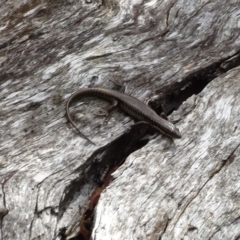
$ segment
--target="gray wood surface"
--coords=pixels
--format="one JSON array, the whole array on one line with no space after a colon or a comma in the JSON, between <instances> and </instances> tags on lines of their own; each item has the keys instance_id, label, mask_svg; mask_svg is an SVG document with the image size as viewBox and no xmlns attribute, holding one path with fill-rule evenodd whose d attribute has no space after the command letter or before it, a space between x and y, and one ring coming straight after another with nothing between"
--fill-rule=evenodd
<instances>
[{"instance_id":1,"label":"gray wood surface","mask_svg":"<svg viewBox=\"0 0 240 240\"><path fill-rule=\"evenodd\" d=\"M109 170L120 160L127 157L125 163L113 173L114 179L103 192L95 210L91 238L96 240L163 239L238 239L240 235L240 199L239 160L240 130L239 126L240 104L239 32L240 28L239 1L184 1L170 0L166 1L88 0L51 1L29 0L10 0L1 4L0 11L0 220L0 239L8 240L29 239L70 239L79 234L80 220L86 209L92 194ZM155 110L164 109L176 123L183 137L174 141L161 135L151 140L144 146L134 152L148 136L146 126L129 129L134 121L117 109L106 122L99 113L110 104L96 98L81 100L71 108L71 114L81 130L95 142L96 146L91 145L79 136L66 119L65 102L72 92L83 87L97 87L116 88L111 80L126 86L126 92L146 102L150 101Z\"/></svg>"}]
</instances>

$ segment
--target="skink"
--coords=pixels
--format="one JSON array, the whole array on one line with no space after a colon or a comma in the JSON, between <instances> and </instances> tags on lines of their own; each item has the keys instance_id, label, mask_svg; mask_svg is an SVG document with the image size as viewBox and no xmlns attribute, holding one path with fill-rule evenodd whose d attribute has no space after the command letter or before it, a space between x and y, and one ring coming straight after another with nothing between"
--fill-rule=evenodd
<instances>
[{"instance_id":1,"label":"skink","mask_svg":"<svg viewBox=\"0 0 240 240\"><path fill-rule=\"evenodd\" d=\"M70 105L74 99L85 96L93 96L97 97L113 102L118 106L124 111L133 117L142 122L144 122L150 125L158 131L170 137L175 138L181 138L181 134L174 124L168 121L161 117L153 110L147 105L136 98L118 91L108 89L98 88L84 88L86 89L81 89L73 93L69 98L67 102L66 107L67 116L70 122L73 126L81 135L83 137L91 143L95 145L90 139L81 132L73 121L70 115L69 110Z\"/></svg>"}]
</instances>

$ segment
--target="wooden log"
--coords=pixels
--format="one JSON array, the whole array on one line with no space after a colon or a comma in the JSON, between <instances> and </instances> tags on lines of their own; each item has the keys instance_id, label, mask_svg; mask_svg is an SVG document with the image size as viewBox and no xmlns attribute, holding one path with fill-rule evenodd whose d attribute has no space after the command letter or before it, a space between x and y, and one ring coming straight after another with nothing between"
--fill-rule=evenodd
<instances>
[{"instance_id":1,"label":"wooden log","mask_svg":"<svg viewBox=\"0 0 240 240\"><path fill-rule=\"evenodd\" d=\"M29 239L73 239L79 236L81 218L94 204L93 199L100 197L90 223L90 239L165 239L236 239L240 237L239 218L240 207L239 200L239 110L239 1L158 1L70 0L66 1L10 0L0 6L0 174L1 178L0 199L0 239L8 240ZM151 131L144 125L130 128L134 121L119 110L115 111L107 122L98 114L110 104L98 99L83 99L71 108L71 114L81 130L95 142L96 146L91 145L81 138L68 122L65 113L65 103L70 94L81 87L96 87L115 88L112 79L126 86L126 92L150 104L159 114L162 108L181 130L182 138L173 141L161 135L149 141ZM125 163L112 173L113 169L126 158ZM111 173L115 179L109 183Z\"/></svg>"}]
</instances>

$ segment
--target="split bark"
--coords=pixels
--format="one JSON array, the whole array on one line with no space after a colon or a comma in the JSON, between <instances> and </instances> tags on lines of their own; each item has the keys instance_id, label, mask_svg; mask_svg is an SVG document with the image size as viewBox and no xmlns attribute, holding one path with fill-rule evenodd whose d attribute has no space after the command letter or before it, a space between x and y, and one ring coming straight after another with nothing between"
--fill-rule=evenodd
<instances>
[{"instance_id":1,"label":"split bark","mask_svg":"<svg viewBox=\"0 0 240 240\"><path fill-rule=\"evenodd\" d=\"M240 110L239 27L239 1L170 1L85 0L52 1L32 0L13 0L1 5L0 10L0 172L1 179L0 198L1 239L72 239L79 234L79 222L87 207L92 194L107 172L120 160L127 157L125 163L113 173L114 179L101 195L95 211L91 239L100 239L236 239L240 238L240 203L239 156L240 135L239 120ZM115 111L106 124L98 112L109 105L97 99L84 101L74 107L71 112L82 131L98 144L91 146L77 134L67 121L65 114L65 102L71 93L82 87L114 87L110 79L126 85L126 92L144 101L149 100L156 112L162 107L179 128L183 137L173 141L161 135L146 144L145 127L139 127L126 131L134 122L119 111Z\"/></svg>"}]
</instances>

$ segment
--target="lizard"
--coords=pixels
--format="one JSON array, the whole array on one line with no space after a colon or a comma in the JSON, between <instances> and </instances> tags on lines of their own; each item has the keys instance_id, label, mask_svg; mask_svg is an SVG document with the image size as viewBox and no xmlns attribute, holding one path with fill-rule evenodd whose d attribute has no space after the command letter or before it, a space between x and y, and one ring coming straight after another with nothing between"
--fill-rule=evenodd
<instances>
[{"instance_id":1,"label":"lizard","mask_svg":"<svg viewBox=\"0 0 240 240\"><path fill-rule=\"evenodd\" d=\"M85 135L81 132L73 121L70 115L69 108L73 100L80 97L87 96L93 96L107 100L113 102L112 108L118 106L124 111L133 117L140 121L148 124L159 132L172 138L181 138L181 134L176 126L168 120L161 117L151 108L146 104L134 97L118 91L108 89L100 88L84 88L78 90L71 95L67 101L66 110L67 116L70 122L73 126L80 134L84 138L91 143L95 145L96 144L92 141Z\"/></svg>"}]
</instances>

